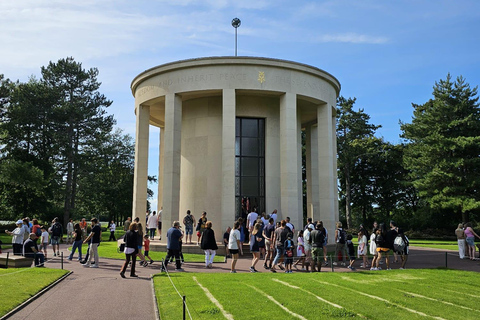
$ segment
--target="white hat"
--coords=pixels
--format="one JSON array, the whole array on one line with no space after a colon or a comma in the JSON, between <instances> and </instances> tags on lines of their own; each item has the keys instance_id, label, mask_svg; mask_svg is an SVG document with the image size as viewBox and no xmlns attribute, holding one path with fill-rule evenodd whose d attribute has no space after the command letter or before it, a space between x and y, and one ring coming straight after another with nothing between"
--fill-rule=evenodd
<instances>
[{"instance_id":1,"label":"white hat","mask_svg":"<svg viewBox=\"0 0 480 320\"><path fill-rule=\"evenodd\" d=\"M310 224L306 227L313 230L314 229L315 229L314 225L312 224Z\"/></svg>"},{"instance_id":2,"label":"white hat","mask_svg":"<svg viewBox=\"0 0 480 320\"><path fill-rule=\"evenodd\" d=\"M18 224L23 224L23 221L21 220L19 220L15 223Z\"/></svg>"}]
</instances>

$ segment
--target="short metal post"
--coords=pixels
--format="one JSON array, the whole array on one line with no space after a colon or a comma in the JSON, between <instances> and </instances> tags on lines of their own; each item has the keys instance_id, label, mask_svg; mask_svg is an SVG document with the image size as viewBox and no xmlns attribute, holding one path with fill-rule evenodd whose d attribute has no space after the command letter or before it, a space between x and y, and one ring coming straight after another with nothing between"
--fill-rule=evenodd
<instances>
[{"instance_id":1,"label":"short metal post","mask_svg":"<svg viewBox=\"0 0 480 320\"><path fill-rule=\"evenodd\" d=\"M448 258L448 254L449 253L445 252L445 268L448 268L448 263L447 262Z\"/></svg>"},{"instance_id":2,"label":"short metal post","mask_svg":"<svg viewBox=\"0 0 480 320\"><path fill-rule=\"evenodd\" d=\"M61 268L63 271L63 250L61 253Z\"/></svg>"},{"instance_id":3,"label":"short metal post","mask_svg":"<svg viewBox=\"0 0 480 320\"><path fill-rule=\"evenodd\" d=\"M334 272L334 268L332 256L330 254L330 263L332 271L333 272Z\"/></svg>"},{"instance_id":4,"label":"short metal post","mask_svg":"<svg viewBox=\"0 0 480 320\"><path fill-rule=\"evenodd\" d=\"M186 297L184 294L183 299L183 320L187 319L186 318Z\"/></svg>"},{"instance_id":5,"label":"short metal post","mask_svg":"<svg viewBox=\"0 0 480 320\"><path fill-rule=\"evenodd\" d=\"M6 265L6 269L8 269L9 256L9 252L7 252Z\"/></svg>"}]
</instances>

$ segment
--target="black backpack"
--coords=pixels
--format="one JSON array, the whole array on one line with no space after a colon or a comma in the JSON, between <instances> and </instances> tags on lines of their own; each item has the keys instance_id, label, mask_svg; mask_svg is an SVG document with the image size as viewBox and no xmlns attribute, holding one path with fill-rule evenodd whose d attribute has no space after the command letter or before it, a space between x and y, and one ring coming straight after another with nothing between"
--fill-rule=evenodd
<instances>
[{"instance_id":1,"label":"black backpack","mask_svg":"<svg viewBox=\"0 0 480 320\"><path fill-rule=\"evenodd\" d=\"M338 242L341 244L345 244L346 242L346 232L342 227L341 231L340 229L336 229L338 230Z\"/></svg>"},{"instance_id":2,"label":"black backpack","mask_svg":"<svg viewBox=\"0 0 480 320\"><path fill-rule=\"evenodd\" d=\"M42 233L41 228L39 227L37 228L35 233L37 237L41 237Z\"/></svg>"},{"instance_id":3,"label":"black backpack","mask_svg":"<svg viewBox=\"0 0 480 320\"><path fill-rule=\"evenodd\" d=\"M57 237L61 236L62 232L62 228L60 224L59 223L55 223L52 227L52 236L56 236Z\"/></svg>"}]
</instances>

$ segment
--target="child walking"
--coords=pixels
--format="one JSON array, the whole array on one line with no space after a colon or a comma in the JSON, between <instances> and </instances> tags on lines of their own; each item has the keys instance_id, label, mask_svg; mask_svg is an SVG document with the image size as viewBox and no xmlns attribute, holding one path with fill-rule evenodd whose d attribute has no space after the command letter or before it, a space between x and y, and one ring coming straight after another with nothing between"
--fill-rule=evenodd
<instances>
[{"instance_id":1,"label":"child walking","mask_svg":"<svg viewBox=\"0 0 480 320\"><path fill-rule=\"evenodd\" d=\"M47 249L49 241L49 234L45 227L43 225L41 228L42 235L41 233L41 248L43 251L44 256L45 258L45 262L47 259Z\"/></svg>"},{"instance_id":2,"label":"child walking","mask_svg":"<svg viewBox=\"0 0 480 320\"><path fill-rule=\"evenodd\" d=\"M145 263L143 263L143 266L146 267L147 265L146 259L148 258L150 260L149 263L152 264L154 262L149 255L149 250L150 240L148 235L144 235L144 251Z\"/></svg>"},{"instance_id":3,"label":"child walking","mask_svg":"<svg viewBox=\"0 0 480 320\"><path fill-rule=\"evenodd\" d=\"M348 268L352 271L355 271L354 265L355 259L355 251L352 239L353 239L352 235L348 233L347 238L346 244L347 246L347 250L349 258L349 266L346 268Z\"/></svg>"},{"instance_id":4,"label":"child walking","mask_svg":"<svg viewBox=\"0 0 480 320\"><path fill-rule=\"evenodd\" d=\"M286 257L284 262L285 266L285 273L292 273L293 256L294 244L292 240L292 235L290 232L287 237L287 239L284 244L285 252L285 257Z\"/></svg>"},{"instance_id":5,"label":"child walking","mask_svg":"<svg viewBox=\"0 0 480 320\"><path fill-rule=\"evenodd\" d=\"M363 259L363 263L361 264L361 268L369 268L367 253L367 237L364 233L364 229L360 229L359 233L358 234L358 246L357 253L359 258Z\"/></svg>"},{"instance_id":6,"label":"child walking","mask_svg":"<svg viewBox=\"0 0 480 320\"><path fill-rule=\"evenodd\" d=\"M297 257L299 257L299 258L294 265L294 266L297 270L297 265L301 263L302 265L302 270L305 270L305 256L304 239L303 235L304 231L303 230L299 230L298 233L297 244L298 242L297 249Z\"/></svg>"}]
</instances>

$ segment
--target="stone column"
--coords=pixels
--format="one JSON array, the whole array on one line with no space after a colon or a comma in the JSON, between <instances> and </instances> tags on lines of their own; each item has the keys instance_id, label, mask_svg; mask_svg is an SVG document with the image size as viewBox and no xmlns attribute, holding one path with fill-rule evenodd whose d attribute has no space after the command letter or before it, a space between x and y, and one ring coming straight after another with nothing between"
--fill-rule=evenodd
<instances>
[{"instance_id":1,"label":"stone column","mask_svg":"<svg viewBox=\"0 0 480 320\"><path fill-rule=\"evenodd\" d=\"M146 216L147 192L148 162L149 136L149 129L150 107L143 105L136 105L136 129L135 152L134 182L133 191L132 222L137 216L143 224Z\"/></svg>"},{"instance_id":2,"label":"stone column","mask_svg":"<svg viewBox=\"0 0 480 320\"><path fill-rule=\"evenodd\" d=\"M307 217L311 217L313 221L320 220L320 215L318 199L319 191L318 179L319 175L318 170L318 152L317 129L317 125L310 124L306 129L306 163L307 185Z\"/></svg>"},{"instance_id":3,"label":"stone column","mask_svg":"<svg viewBox=\"0 0 480 320\"><path fill-rule=\"evenodd\" d=\"M166 235L166 231L172 226L173 221L179 220L180 181L181 142L182 108L182 101L180 96L170 93L165 96L165 114L164 147L163 191L162 233ZM161 240L166 242L165 236Z\"/></svg>"},{"instance_id":4,"label":"stone column","mask_svg":"<svg viewBox=\"0 0 480 320\"><path fill-rule=\"evenodd\" d=\"M298 157L298 131L297 110L296 95L292 93L286 93L280 97L280 177L281 199L281 209L279 218L284 219L289 216L296 229L301 228L302 213L301 203L302 199L301 186L301 174L300 177L298 167L300 164Z\"/></svg>"},{"instance_id":5,"label":"stone column","mask_svg":"<svg viewBox=\"0 0 480 320\"><path fill-rule=\"evenodd\" d=\"M163 185L164 163L164 157L165 135L165 129L164 127L160 127L159 142L159 157L158 178L157 200L157 212L161 212L159 211L162 210L163 204Z\"/></svg>"},{"instance_id":6,"label":"stone column","mask_svg":"<svg viewBox=\"0 0 480 320\"><path fill-rule=\"evenodd\" d=\"M236 107L236 98L234 89L223 89L222 117L222 193L221 197L222 223L221 225L223 232L228 225L232 227L235 220L235 143Z\"/></svg>"},{"instance_id":7,"label":"stone column","mask_svg":"<svg viewBox=\"0 0 480 320\"><path fill-rule=\"evenodd\" d=\"M335 229L335 223L339 218L338 205L336 165L336 142L335 119L334 108L326 104L317 107L317 117L318 127L317 131L318 143L318 170L319 192L319 200L320 220L322 220L329 233L329 243L332 244L333 240L332 236Z\"/></svg>"}]
</instances>

